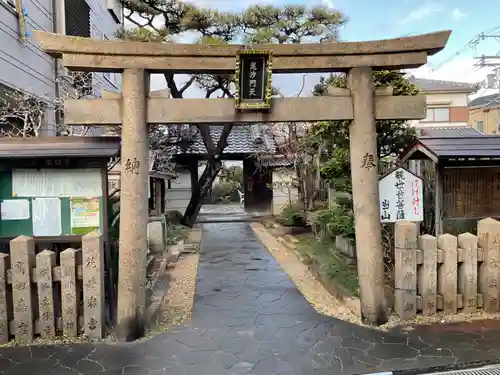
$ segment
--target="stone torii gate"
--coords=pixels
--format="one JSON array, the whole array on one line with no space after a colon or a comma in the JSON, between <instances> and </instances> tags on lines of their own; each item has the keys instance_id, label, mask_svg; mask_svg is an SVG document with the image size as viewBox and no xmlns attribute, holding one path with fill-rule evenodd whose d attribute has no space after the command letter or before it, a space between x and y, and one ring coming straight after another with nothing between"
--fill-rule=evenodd
<instances>
[{"instance_id":1,"label":"stone torii gate","mask_svg":"<svg viewBox=\"0 0 500 375\"><path fill-rule=\"evenodd\" d=\"M161 72L235 74L237 52L251 48L239 45L160 44L123 41L104 41L39 32L35 32L42 50L55 58L60 58L67 69L79 71L123 73L123 89L121 97L89 100L66 100L64 121L69 125L122 125L122 148L121 155L124 165L121 182L120 256L118 299L118 336L128 339L140 325L144 310L145 298L144 294L148 212L147 198L148 162L147 125L152 124L221 124L228 123L241 124L267 122L308 122L334 120L353 120L350 129L350 144L357 258L363 321L372 324L381 324L387 321L384 293L384 274L378 187L377 159L376 119L408 120L426 118L425 96L393 96L390 88L373 91L373 70L388 70L420 67L427 62L427 57L443 49L450 35L450 30L423 35L377 41L336 43L276 45L258 44L259 51L272 51L272 73L289 73L348 72L348 89L331 88L328 96L322 97L272 99L269 111L236 111L233 99L166 99L148 95L148 74Z\"/></svg>"}]
</instances>

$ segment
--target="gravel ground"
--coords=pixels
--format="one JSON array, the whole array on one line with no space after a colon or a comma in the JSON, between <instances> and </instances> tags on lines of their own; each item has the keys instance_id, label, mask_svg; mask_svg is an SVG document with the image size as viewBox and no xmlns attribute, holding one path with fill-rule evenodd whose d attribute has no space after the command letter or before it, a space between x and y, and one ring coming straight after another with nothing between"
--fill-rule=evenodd
<instances>
[{"instance_id":1,"label":"gravel ground","mask_svg":"<svg viewBox=\"0 0 500 375\"><path fill-rule=\"evenodd\" d=\"M158 317L158 329L161 330L173 324L178 324L191 316L192 309L195 291L196 280L199 257L199 253L188 253L181 256L176 263L175 267L166 271L169 282L169 286L164 298Z\"/></svg>"}]
</instances>

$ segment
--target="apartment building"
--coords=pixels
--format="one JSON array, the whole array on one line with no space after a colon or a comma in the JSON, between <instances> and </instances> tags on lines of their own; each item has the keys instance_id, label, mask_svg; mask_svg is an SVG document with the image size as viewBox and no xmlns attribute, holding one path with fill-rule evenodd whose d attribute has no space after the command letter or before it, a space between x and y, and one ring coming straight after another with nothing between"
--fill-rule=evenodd
<instances>
[{"instance_id":1,"label":"apartment building","mask_svg":"<svg viewBox=\"0 0 500 375\"><path fill-rule=\"evenodd\" d=\"M500 93L496 93L494 94L488 95L474 99L469 104L469 123L477 130L485 134L500 134Z\"/></svg>"},{"instance_id":2,"label":"apartment building","mask_svg":"<svg viewBox=\"0 0 500 375\"><path fill-rule=\"evenodd\" d=\"M58 96L58 88L55 83L58 76L67 74L59 63L40 50L36 41L33 36L33 30L39 30L100 39L113 39L116 31L123 27L123 13L118 0L0 0L0 89L16 89L28 92L45 101ZM101 74L90 75L94 87L110 90L117 90L121 85L121 75ZM54 125L57 121L53 112L48 111L46 120L47 124L44 134L53 134Z\"/></svg>"},{"instance_id":3,"label":"apartment building","mask_svg":"<svg viewBox=\"0 0 500 375\"><path fill-rule=\"evenodd\" d=\"M477 86L473 84L449 81L435 80L411 77L410 81L417 86L422 94L425 94L427 106L427 117L422 120L409 121L411 125L416 127L418 135L425 136L459 136L478 135L477 131L468 125L469 117L469 101L468 96L478 90Z\"/></svg>"}]
</instances>

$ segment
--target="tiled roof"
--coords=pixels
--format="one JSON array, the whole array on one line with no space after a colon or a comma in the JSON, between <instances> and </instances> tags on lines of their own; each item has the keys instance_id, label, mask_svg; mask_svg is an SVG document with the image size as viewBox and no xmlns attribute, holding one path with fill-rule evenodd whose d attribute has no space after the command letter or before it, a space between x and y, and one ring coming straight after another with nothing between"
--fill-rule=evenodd
<instances>
[{"instance_id":1,"label":"tiled roof","mask_svg":"<svg viewBox=\"0 0 500 375\"><path fill-rule=\"evenodd\" d=\"M483 134L477 130L468 125L462 126L445 126L439 127L435 126L423 127L416 129L418 139L419 138L433 138L462 137L466 137L483 136Z\"/></svg>"},{"instance_id":2,"label":"tiled roof","mask_svg":"<svg viewBox=\"0 0 500 375\"><path fill-rule=\"evenodd\" d=\"M417 142L407 151L398 157L399 161L424 159L429 158L435 161L446 159L459 158L500 158L500 136L492 135L483 135L485 136L459 137L427 137L419 138Z\"/></svg>"},{"instance_id":3,"label":"tiled roof","mask_svg":"<svg viewBox=\"0 0 500 375\"><path fill-rule=\"evenodd\" d=\"M426 148L430 150L439 157L500 157L500 136L490 135L486 135L481 137L464 137L428 138L423 138L419 140Z\"/></svg>"},{"instance_id":4,"label":"tiled roof","mask_svg":"<svg viewBox=\"0 0 500 375\"><path fill-rule=\"evenodd\" d=\"M470 101L469 106L471 108L477 107L484 108L488 108L499 107L500 105L500 93L496 93L494 94L488 95L476 98L474 100Z\"/></svg>"},{"instance_id":5,"label":"tiled roof","mask_svg":"<svg viewBox=\"0 0 500 375\"><path fill-rule=\"evenodd\" d=\"M475 92L478 88L476 84L474 84L459 82L418 78L411 76L408 80L418 87L421 91L426 92L449 91L453 91L469 93Z\"/></svg>"},{"instance_id":6,"label":"tiled roof","mask_svg":"<svg viewBox=\"0 0 500 375\"><path fill-rule=\"evenodd\" d=\"M248 154L267 153L274 153L276 150L272 136L267 132L263 126L259 125L235 125L228 136L227 145L223 152L225 154L237 154L244 153ZM207 152L200 135L198 135L194 143L188 149L184 150L179 147L176 152L178 154L206 154ZM210 131L214 144L216 145L219 139L223 129L223 125L214 125L210 127Z\"/></svg>"}]
</instances>

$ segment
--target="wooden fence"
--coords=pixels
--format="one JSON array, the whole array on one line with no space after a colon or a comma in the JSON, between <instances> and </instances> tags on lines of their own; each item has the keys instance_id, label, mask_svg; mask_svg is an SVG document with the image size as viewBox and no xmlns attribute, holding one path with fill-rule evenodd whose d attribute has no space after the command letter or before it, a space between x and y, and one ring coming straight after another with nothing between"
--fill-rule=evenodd
<instances>
[{"instance_id":1,"label":"wooden fence","mask_svg":"<svg viewBox=\"0 0 500 375\"><path fill-rule=\"evenodd\" d=\"M474 312L481 308L488 312L500 312L500 222L487 217L477 223L477 236L470 233L465 233L455 236L448 234L441 235L437 238L427 234L419 236L417 224L409 222L399 222L395 224L395 310L401 319L409 319L417 314L432 315L440 311L447 313Z\"/></svg>"},{"instance_id":2,"label":"wooden fence","mask_svg":"<svg viewBox=\"0 0 500 375\"><path fill-rule=\"evenodd\" d=\"M44 338L54 337L61 334L68 337L73 337L83 333L92 338L100 338L103 334L105 301L104 284L104 250L102 234L94 232L82 237L82 249L69 248L61 252L58 260L54 251L44 250L35 255L34 239L26 236L20 236L10 241L10 254L0 254L0 343L8 342L12 338L24 343L32 342L36 334Z\"/></svg>"}]
</instances>

